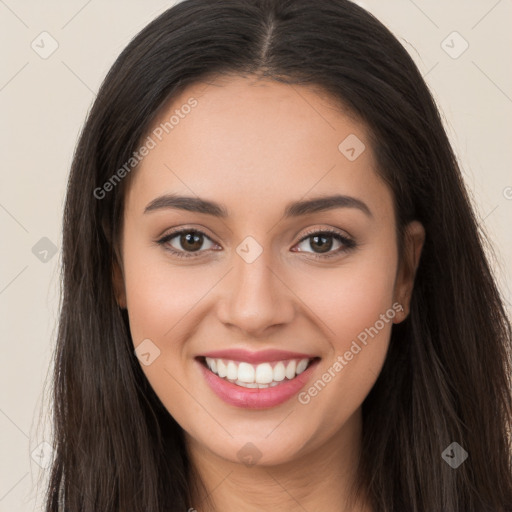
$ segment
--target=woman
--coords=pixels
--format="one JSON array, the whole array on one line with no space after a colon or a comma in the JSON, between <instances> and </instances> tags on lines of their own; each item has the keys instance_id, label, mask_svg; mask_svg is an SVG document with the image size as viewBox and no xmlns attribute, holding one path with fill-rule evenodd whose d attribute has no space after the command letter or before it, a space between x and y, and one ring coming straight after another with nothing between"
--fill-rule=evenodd
<instances>
[{"instance_id":1,"label":"woman","mask_svg":"<svg viewBox=\"0 0 512 512\"><path fill-rule=\"evenodd\" d=\"M156 18L124 50L104 81L80 138L70 176L64 216L63 298L55 365L55 450L46 511L291 510L362 511L512 511L510 353L511 327L483 249L482 238L458 166L431 95L409 55L385 27L362 8L344 0L232 0L220 2L185 0Z\"/></svg>"}]
</instances>

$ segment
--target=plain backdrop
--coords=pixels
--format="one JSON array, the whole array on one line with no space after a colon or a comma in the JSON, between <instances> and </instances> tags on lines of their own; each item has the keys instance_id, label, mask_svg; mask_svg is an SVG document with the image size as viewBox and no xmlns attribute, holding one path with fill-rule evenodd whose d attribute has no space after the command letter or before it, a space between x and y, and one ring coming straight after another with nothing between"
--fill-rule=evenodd
<instances>
[{"instance_id":1,"label":"plain backdrop","mask_svg":"<svg viewBox=\"0 0 512 512\"><path fill-rule=\"evenodd\" d=\"M0 0L1 65L0 70L0 231L0 312L1 316L0 399L0 512L41 510L41 494L48 472L45 468L51 459L49 415L47 376L54 347L59 303L59 277L62 211L68 173L78 135L101 82L116 57L138 31L175 2L160 0L68 0L64 1ZM511 313L512 251L512 136L512 76L510 66L512 3L508 0L441 1L406 0L358 2L392 30L417 63L437 101L480 220L496 250L495 271Z\"/></svg>"}]
</instances>

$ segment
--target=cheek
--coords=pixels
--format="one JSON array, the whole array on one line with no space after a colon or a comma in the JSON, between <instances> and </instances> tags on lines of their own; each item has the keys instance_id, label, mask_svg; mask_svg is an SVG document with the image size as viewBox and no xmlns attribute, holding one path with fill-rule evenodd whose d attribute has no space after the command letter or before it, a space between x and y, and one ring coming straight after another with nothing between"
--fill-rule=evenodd
<instances>
[{"instance_id":1,"label":"cheek","mask_svg":"<svg viewBox=\"0 0 512 512\"><path fill-rule=\"evenodd\" d=\"M125 283L130 330L134 347L142 346L149 347L150 359L147 366L140 357L141 368L153 389L167 409L183 425L190 429L189 418L201 417L201 408L184 390L182 383L186 382L191 367L187 363L186 342L194 328L193 319L199 308L201 298L216 284L212 275L200 267L189 267L167 264L160 251L127 242L124 253ZM151 343L144 341L150 339Z\"/></svg>"},{"instance_id":2,"label":"cheek","mask_svg":"<svg viewBox=\"0 0 512 512\"><path fill-rule=\"evenodd\" d=\"M309 279L300 277L295 281L297 285L296 292L315 314L318 323L324 326L326 334L338 352L343 350L345 345L366 329L374 325L381 315L392 308L396 270L397 256L395 247L380 244L374 249L366 248L352 254L336 268L308 270L304 275ZM387 323L383 330L389 334L390 327Z\"/></svg>"},{"instance_id":3,"label":"cheek","mask_svg":"<svg viewBox=\"0 0 512 512\"><path fill-rule=\"evenodd\" d=\"M201 266L181 266L167 263L159 250L127 246L124 259L125 271L125 282L131 333L135 344L146 338L162 340L171 336L175 332L175 328L214 285L215 279L211 272Z\"/></svg>"},{"instance_id":4,"label":"cheek","mask_svg":"<svg viewBox=\"0 0 512 512\"><path fill-rule=\"evenodd\" d=\"M317 381L299 397L299 402L312 412L331 417L334 421L325 425L325 429L333 429L348 418L361 404L373 386L385 360L396 310L392 307L397 258L396 248L383 244L376 250L364 250L358 255L354 254L346 263L328 272L318 271L310 281L307 305L317 314L317 325L321 325L329 346L323 345L326 356ZM305 296L306 290L305 286L297 295Z\"/></svg>"}]
</instances>

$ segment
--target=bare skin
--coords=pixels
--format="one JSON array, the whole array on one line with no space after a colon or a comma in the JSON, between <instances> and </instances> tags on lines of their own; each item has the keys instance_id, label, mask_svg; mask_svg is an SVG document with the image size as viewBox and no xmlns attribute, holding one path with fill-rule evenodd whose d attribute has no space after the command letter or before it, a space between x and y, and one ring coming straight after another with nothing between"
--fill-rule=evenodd
<instances>
[{"instance_id":1,"label":"bare skin","mask_svg":"<svg viewBox=\"0 0 512 512\"><path fill-rule=\"evenodd\" d=\"M190 86L167 105L153 125L157 127L192 96L198 103L148 154L131 177L126 197L119 265L115 269L118 304L127 308L134 347L149 338L161 353L143 371L167 410L184 429L190 457L205 484L212 508L198 490L189 505L199 511L277 511L372 512L366 499L347 503L361 446L361 405L379 375L387 352L392 326L406 318L416 270L424 240L424 229L417 221L409 224L405 259L399 264L392 193L375 171L375 163L364 125L342 112L328 97L310 88L240 77L225 77L212 83ZM314 354L321 358L305 391L332 368L339 355L343 357L365 329L384 324L338 372L320 392L300 402L296 396L278 406L253 411L225 403L207 385L195 356L217 349L240 348L256 351L271 348ZM229 214L226 218L165 207L143 213L148 204L165 193L198 197L222 204ZM364 203L369 211L350 205L288 218L282 217L287 203L335 194L347 195ZM172 231L184 228L205 233L194 252L178 235L162 244L156 242ZM351 133L367 146L352 162L337 146ZM332 240L332 248L325 253L312 238L328 228L356 242L352 248L332 237L324 240L324 247ZM261 246L262 253L249 264L236 250L249 235ZM245 465L237 453L249 442L262 454L255 465ZM189 254L188 259L173 255L169 249ZM393 317L375 324L390 310Z\"/></svg>"}]
</instances>

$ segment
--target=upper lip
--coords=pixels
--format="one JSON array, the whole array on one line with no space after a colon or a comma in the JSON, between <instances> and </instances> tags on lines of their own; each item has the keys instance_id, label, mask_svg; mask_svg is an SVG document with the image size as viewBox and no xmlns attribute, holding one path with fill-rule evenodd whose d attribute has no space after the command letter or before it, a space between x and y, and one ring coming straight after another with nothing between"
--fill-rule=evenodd
<instances>
[{"instance_id":1,"label":"upper lip","mask_svg":"<svg viewBox=\"0 0 512 512\"><path fill-rule=\"evenodd\" d=\"M270 349L253 352L243 349L224 349L201 354L202 357L207 357L217 359L226 359L236 361L244 361L249 363L256 364L267 362L279 361L293 359L312 359L318 356L307 354L280 350Z\"/></svg>"}]
</instances>

